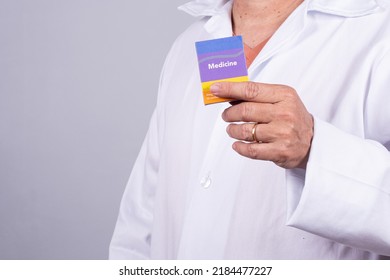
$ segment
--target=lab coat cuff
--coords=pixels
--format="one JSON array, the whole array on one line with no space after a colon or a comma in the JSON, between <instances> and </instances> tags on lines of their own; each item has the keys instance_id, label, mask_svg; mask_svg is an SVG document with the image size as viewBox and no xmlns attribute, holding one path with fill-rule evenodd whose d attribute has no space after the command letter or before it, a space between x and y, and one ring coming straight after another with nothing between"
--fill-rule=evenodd
<instances>
[{"instance_id":1,"label":"lab coat cuff","mask_svg":"<svg viewBox=\"0 0 390 280\"><path fill-rule=\"evenodd\" d=\"M389 200L389 195L380 182L388 171L389 166L388 159L388 151L377 142L363 139L354 135L345 132L330 124L315 118L314 134L309 159L306 170L295 169L286 171L287 195L287 225L358 248L367 250L386 255L390 254L390 238L383 238L383 236L390 236L390 229L385 222L377 221L383 217L380 212L385 211L390 211ZM373 160L378 163L377 167L373 164ZM371 209L380 209L379 213Z\"/></svg>"},{"instance_id":2,"label":"lab coat cuff","mask_svg":"<svg viewBox=\"0 0 390 280\"><path fill-rule=\"evenodd\" d=\"M317 215L326 215L329 208L329 199L333 196L330 184L326 190L322 189L324 186L323 182L330 179L334 176L328 174L327 165L331 164L338 156L342 143L349 140L341 139L345 136L338 134L344 133L332 125L314 117L314 133L307 165L305 169L294 169L286 170L287 204L287 225L299 228L305 227L301 222L305 223L311 220L318 220ZM325 198L323 191L328 191ZM337 190L333 195L337 195Z\"/></svg>"}]
</instances>

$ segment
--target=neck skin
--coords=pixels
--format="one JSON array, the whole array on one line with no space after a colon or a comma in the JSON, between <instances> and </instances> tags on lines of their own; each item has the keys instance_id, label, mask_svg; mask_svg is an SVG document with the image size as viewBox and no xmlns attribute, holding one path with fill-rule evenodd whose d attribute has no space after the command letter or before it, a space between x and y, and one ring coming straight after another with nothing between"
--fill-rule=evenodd
<instances>
[{"instance_id":1,"label":"neck skin","mask_svg":"<svg viewBox=\"0 0 390 280\"><path fill-rule=\"evenodd\" d=\"M272 36L272 35L295 9L304 1L302 0L234 0L232 11L232 21L234 34L243 36L244 43L249 47L253 48Z\"/></svg>"}]
</instances>

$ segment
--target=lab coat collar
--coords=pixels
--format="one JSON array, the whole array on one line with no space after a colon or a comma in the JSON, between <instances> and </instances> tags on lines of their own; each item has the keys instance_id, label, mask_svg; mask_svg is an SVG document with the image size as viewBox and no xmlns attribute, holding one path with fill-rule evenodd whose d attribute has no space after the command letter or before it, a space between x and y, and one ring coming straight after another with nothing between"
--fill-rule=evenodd
<instances>
[{"instance_id":1,"label":"lab coat collar","mask_svg":"<svg viewBox=\"0 0 390 280\"><path fill-rule=\"evenodd\" d=\"M183 11L191 15L196 17L201 16L213 16L221 13L225 10L223 8L227 2L231 1L229 0L194 0L178 7L178 9Z\"/></svg>"},{"instance_id":2,"label":"lab coat collar","mask_svg":"<svg viewBox=\"0 0 390 280\"><path fill-rule=\"evenodd\" d=\"M380 7L377 0L309 0L308 7L308 11L316 11L343 17L358 17L368 15L378 11Z\"/></svg>"},{"instance_id":3,"label":"lab coat collar","mask_svg":"<svg viewBox=\"0 0 390 280\"><path fill-rule=\"evenodd\" d=\"M305 0L308 5L308 11L314 11L321 12L338 16L349 17L357 17L371 14L379 10L380 8L377 0ZM226 11L225 6L227 3L234 0L195 0L179 7L180 10L184 11L193 16L199 17L202 16L212 16L220 14Z\"/></svg>"}]
</instances>

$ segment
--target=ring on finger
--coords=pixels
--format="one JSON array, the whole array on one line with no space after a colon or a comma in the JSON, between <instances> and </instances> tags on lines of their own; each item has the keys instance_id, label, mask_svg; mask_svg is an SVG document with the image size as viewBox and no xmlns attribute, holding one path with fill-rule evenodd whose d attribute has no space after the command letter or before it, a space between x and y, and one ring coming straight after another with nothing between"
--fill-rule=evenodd
<instances>
[{"instance_id":1,"label":"ring on finger","mask_svg":"<svg viewBox=\"0 0 390 280\"><path fill-rule=\"evenodd\" d=\"M251 131L252 137L252 142L260 143L263 141L258 140L257 136L256 135L256 130L257 126L259 123L257 122L255 123L254 123Z\"/></svg>"}]
</instances>

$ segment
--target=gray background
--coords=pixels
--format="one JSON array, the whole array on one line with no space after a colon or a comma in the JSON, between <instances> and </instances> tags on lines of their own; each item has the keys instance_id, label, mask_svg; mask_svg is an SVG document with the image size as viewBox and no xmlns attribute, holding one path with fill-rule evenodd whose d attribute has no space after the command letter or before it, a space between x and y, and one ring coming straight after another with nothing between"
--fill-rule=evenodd
<instances>
[{"instance_id":1,"label":"gray background","mask_svg":"<svg viewBox=\"0 0 390 280\"><path fill-rule=\"evenodd\" d=\"M190 17L176 10L177 5L188 2L184 0L157 1L145 0L0 0L0 259L105 259L108 255L108 247L116 220L120 200L133 164L146 131L150 115L155 104L159 73L166 54L174 38L194 20Z\"/></svg>"}]
</instances>

